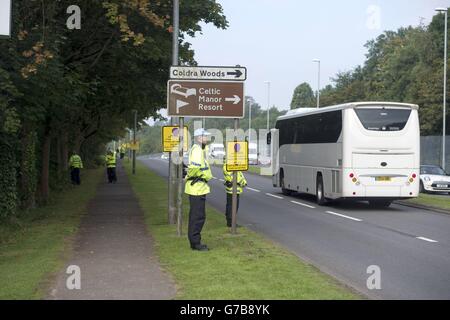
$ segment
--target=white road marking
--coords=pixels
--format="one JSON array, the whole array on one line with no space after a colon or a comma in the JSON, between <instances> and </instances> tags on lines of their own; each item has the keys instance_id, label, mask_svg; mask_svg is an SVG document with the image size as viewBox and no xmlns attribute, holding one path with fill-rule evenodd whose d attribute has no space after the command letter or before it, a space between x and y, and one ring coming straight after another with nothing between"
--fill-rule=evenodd
<instances>
[{"instance_id":1,"label":"white road marking","mask_svg":"<svg viewBox=\"0 0 450 320\"><path fill-rule=\"evenodd\" d=\"M345 218L352 220L361 222L363 220L359 219L352 217L341 214L331 211L326 211L326 213L334 215Z\"/></svg>"},{"instance_id":2,"label":"white road marking","mask_svg":"<svg viewBox=\"0 0 450 320\"><path fill-rule=\"evenodd\" d=\"M256 192L260 192L261 191L250 187L246 187L246 189Z\"/></svg>"},{"instance_id":3,"label":"white road marking","mask_svg":"<svg viewBox=\"0 0 450 320\"><path fill-rule=\"evenodd\" d=\"M224 182L224 179L218 179L222 182Z\"/></svg>"},{"instance_id":4,"label":"white road marking","mask_svg":"<svg viewBox=\"0 0 450 320\"><path fill-rule=\"evenodd\" d=\"M438 241L431 239L423 237L415 237L418 239L433 243L437 243Z\"/></svg>"},{"instance_id":5,"label":"white road marking","mask_svg":"<svg viewBox=\"0 0 450 320\"><path fill-rule=\"evenodd\" d=\"M303 206L313 209L316 207L310 205L295 201L291 201L291 203L292 203Z\"/></svg>"},{"instance_id":6,"label":"white road marking","mask_svg":"<svg viewBox=\"0 0 450 320\"><path fill-rule=\"evenodd\" d=\"M216 177L212 177L213 181L214 180L218 179Z\"/></svg>"},{"instance_id":7,"label":"white road marking","mask_svg":"<svg viewBox=\"0 0 450 320\"><path fill-rule=\"evenodd\" d=\"M268 193L266 193L266 195L279 199L283 199L283 197L275 195Z\"/></svg>"}]
</instances>

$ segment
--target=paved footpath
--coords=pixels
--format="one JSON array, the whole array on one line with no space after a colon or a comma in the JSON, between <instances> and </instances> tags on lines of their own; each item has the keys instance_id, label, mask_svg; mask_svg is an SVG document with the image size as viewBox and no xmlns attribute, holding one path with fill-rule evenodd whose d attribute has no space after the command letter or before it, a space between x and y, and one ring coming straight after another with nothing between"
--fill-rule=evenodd
<instances>
[{"instance_id":1,"label":"paved footpath","mask_svg":"<svg viewBox=\"0 0 450 320\"><path fill-rule=\"evenodd\" d=\"M89 204L87 214L82 220L79 232L76 238L72 256L58 275L55 285L51 289L48 299L66 300L73 299L173 299L176 292L175 285L168 275L163 272L155 256L152 240L145 228L143 214L134 195L127 177L123 169L119 166L117 174L119 181L115 184L108 184L106 180L99 186L96 197ZM67 267L71 265L80 266L81 280L81 290L69 290L65 285L70 274L66 274Z\"/></svg>"}]
</instances>

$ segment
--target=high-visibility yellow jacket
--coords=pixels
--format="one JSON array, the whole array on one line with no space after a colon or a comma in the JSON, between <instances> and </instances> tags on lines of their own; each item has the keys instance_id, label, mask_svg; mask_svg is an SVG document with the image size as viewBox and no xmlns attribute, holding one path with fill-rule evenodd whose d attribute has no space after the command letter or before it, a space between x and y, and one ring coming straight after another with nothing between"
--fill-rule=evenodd
<instances>
[{"instance_id":1,"label":"high-visibility yellow jacket","mask_svg":"<svg viewBox=\"0 0 450 320\"><path fill-rule=\"evenodd\" d=\"M115 168L116 166L116 157L115 153L113 154L107 154L105 158L107 168Z\"/></svg>"},{"instance_id":2,"label":"high-visibility yellow jacket","mask_svg":"<svg viewBox=\"0 0 450 320\"><path fill-rule=\"evenodd\" d=\"M190 150L189 155L189 162L187 170L186 180L185 187L185 193L191 195L204 195L209 193L210 189L207 182L212 179L212 174L207 158L205 150L203 150L201 146L195 143ZM203 180L195 180L199 178Z\"/></svg>"},{"instance_id":3,"label":"high-visibility yellow jacket","mask_svg":"<svg viewBox=\"0 0 450 320\"><path fill-rule=\"evenodd\" d=\"M71 156L69 160L69 167L73 168L77 168L81 169L83 168L83 164L80 156L76 154L75 154Z\"/></svg>"},{"instance_id":4,"label":"high-visibility yellow jacket","mask_svg":"<svg viewBox=\"0 0 450 320\"><path fill-rule=\"evenodd\" d=\"M223 171L225 183L226 191L227 193L231 194L233 190L232 186L233 178L233 172L227 170L226 166L226 162L224 162L223 167ZM241 194L243 192L243 188L247 185L247 182L242 172L243 171L238 171L237 174L237 194Z\"/></svg>"}]
</instances>

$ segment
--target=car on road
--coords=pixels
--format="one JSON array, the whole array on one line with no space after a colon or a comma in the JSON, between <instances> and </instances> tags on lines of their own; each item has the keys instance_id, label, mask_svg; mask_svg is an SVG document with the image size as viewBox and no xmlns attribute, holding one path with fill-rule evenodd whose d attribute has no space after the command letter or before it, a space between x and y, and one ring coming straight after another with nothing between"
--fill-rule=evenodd
<instances>
[{"instance_id":1,"label":"car on road","mask_svg":"<svg viewBox=\"0 0 450 320\"><path fill-rule=\"evenodd\" d=\"M221 143L213 143L209 145L208 152L211 162L221 162L223 159L225 155L225 149L223 144Z\"/></svg>"},{"instance_id":2,"label":"car on road","mask_svg":"<svg viewBox=\"0 0 450 320\"><path fill-rule=\"evenodd\" d=\"M169 159L169 157L168 153L164 152L163 154L162 152L161 159L165 160Z\"/></svg>"},{"instance_id":3,"label":"car on road","mask_svg":"<svg viewBox=\"0 0 450 320\"><path fill-rule=\"evenodd\" d=\"M440 166L434 165L421 165L420 170L420 193L429 193L446 192L450 194L450 177Z\"/></svg>"},{"instance_id":4,"label":"car on road","mask_svg":"<svg viewBox=\"0 0 450 320\"><path fill-rule=\"evenodd\" d=\"M250 166L251 165L257 165L258 163L258 156L257 143L249 143L248 157Z\"/></svg>"}]
</instances>

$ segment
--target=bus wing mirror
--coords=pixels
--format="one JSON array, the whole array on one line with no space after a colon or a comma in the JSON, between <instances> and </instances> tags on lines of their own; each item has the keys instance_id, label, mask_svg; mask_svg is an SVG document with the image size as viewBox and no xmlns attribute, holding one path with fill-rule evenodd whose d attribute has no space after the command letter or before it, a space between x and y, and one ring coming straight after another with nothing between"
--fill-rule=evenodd
<instances>
[{"instance_id":1,"label":"bus wing mirror","mask_svg":"<svg viewBox=\"0 0 450 320\"><path fill-rule=\"evenodd\" d=\"M267 135L267 145L270 145L271 143L271 133L270 131Z\"/></svg>"}]
</instances>

